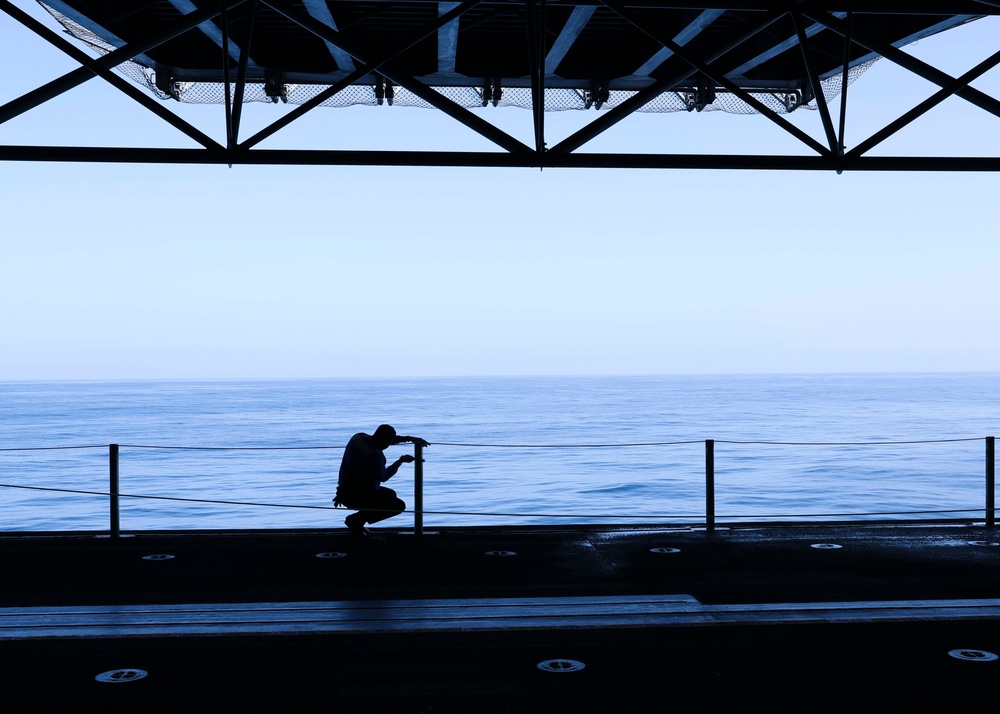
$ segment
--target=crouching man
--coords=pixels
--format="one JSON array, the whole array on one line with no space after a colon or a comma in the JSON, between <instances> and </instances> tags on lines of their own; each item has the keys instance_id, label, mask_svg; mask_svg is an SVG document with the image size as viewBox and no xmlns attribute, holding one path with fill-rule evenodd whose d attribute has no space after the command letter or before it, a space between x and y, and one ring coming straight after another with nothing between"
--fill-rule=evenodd
<instances>
[{"instance_id":1,"label":"crouching man","mask_svg":"<svg viewBox=\"0 0 1000 714\"><path fill-rule=\"evenodd\" d=\"M402 513L406 506L393 490L381 485L396 474L401 464L414 462L414 456L406 454L387 466L384 450L392 445L410 442L426 447L430 444L421 438L406 436L397 436L395 429L387 424L381 424L373 434L357 433L349 441L345 449L339 472L338 488L334 500L334 507L342 506L358 511L346 518L345 523L354 537L361 539L370 537L364 525L378 522Z\"/></svg>"}]
</instances>

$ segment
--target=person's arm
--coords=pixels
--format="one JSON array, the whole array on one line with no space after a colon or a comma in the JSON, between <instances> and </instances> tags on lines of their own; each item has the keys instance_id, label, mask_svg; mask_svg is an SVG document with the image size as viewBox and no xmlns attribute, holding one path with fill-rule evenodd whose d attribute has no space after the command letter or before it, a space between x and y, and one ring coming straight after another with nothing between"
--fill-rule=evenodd
<instances>
[{"instance_id":1,"label":"person's arm","mask_svg":"<svg viewBox=\"0 0 1000 714\"><path fill-rule=\"evenodd\" d=\"M384 474L384 478L382 478L382 482L388 481L393 476L396 474L400 466L404 463L410 463L414 461L414 456L406 454L402 456L385 468Z\"/></svg>"},{"instance_id":2,"label":"person's arm","mask_svg":"<svg viewBox=\"0 0 1000 714\"><path fill-rule=\"evenodd\" d=\"M419 445L423 447L427 447L431 444L423 439L418 437L408 436L396 436L393 442L395 444L399 444L409 442Z\"/></svg>"}]
</instances>

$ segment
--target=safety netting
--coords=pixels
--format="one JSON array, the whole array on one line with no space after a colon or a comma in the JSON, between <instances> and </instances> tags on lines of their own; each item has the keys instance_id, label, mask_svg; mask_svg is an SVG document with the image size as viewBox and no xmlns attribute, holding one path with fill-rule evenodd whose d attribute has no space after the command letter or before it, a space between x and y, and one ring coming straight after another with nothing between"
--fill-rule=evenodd
<instances>
[{"instance_id":1,"label":"safety netting","mask_svg":"<svg viewBox=\"0 0 1000 714\"><path fill-rule=\"evenodd\" d=\"M653 113L717 111L741 115L760 114L759 109L725 88L701 85L658 93L635 111ZM158 78L155 70L134 59L120 64L114 68L161 100L173 99L186 104L222 104L226 102L227 83L219 81L188 81ZM432 104L403 87L383 82L379 77L377 82L351 84L318 104L325 107L375 106L380 105L432 108ZM629 100L641 90L585 89L547 87L544 92L544 111L549 112L596 109L610 110ZM504 87L485 96L484 89L477 86L434 86L432 82L429 87L447 99L464 108L501 107L533 108L533 90L529 87ZM310 102L340 78L333 75L329 84L318 83L298 84L287 82L276 88L261 81L247 81L244 88L243 103L285 103L299 105ZM804 97L798 90L744 88L747 94L773 113L786 114L799 109L815 110L819 107L815 98ZM40 3L73 36L102 56L118 48L51 7ZM838 72L820 81L824 98L828 103L841 94L845 81L844 72ZM848 69L845 84L850 85L879 58L875 57Z\"/></svg>"}]
</instances>

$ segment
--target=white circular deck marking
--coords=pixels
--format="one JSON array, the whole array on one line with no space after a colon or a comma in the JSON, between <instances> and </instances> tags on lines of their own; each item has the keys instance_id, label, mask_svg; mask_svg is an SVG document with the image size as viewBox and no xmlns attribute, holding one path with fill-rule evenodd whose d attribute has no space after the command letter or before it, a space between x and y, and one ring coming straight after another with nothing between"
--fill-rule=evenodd
<instances>
[{"instance_id":1,"label":"white circular deck marking","mask_svg":"<svg viewBox=\"0 0 1000 714\"><path fill-rule=\"evenodd\" d=\"M156 554L152 555L142 556L142 559L154 561L167 560L175 558L175 556L170 554Z\"/></svg>"},{"instance_id":2,"label":"white circular deck marking","mask_svg":"<svg viewBox=\"0 0 1000 714\"><path fill-rule=\"evenodd\" d=\"M514 551L500 550L496 550L494 551L487 551L485 555L492 556L498 556L502 557L515 556L518 554Z\"/></svg>"},{"instance_id":3,"label":"white circular deck marking","mask_svg":"<svg viewBox=\"0 0 1000 714\"><path fill-rule=\"evenodd\" d=\"M324 553L319 553L314 557L326 559L331 559L342 558L347 556L347 554L342 552L322 552Z\"/></svg>"},{"instance_id":4,"label":"white circular deck marking","mask_svg":"<svg viewBox=\"0 0 1000 714\"><path fill-rule=\"evenodd\" d=\"M1000 659L1000 656L991 652L981 650L969 649L956 649L948 652L949 656L958 659L966 661L976 661L980 662L995 661Z\"/></svg>"},{"instance_id":5,"label":"white circular deck marking","mask_svg":"<svg viewBox=\"0 0 1000 714\"><path fill-rule=\"evenodd\" d=\"M97 675L94 680L105 683L118 683L135 681L147 677L147 672L140 669L130 669L120 669L107 671Z\"/></svg>"},{"instance_id":6,"label":"white circular deck marking","mask_svg":"<svg viewBox=\"0 0 1000 714\"><path fill-rule=\"evenodd\" d=\"M537 664L538 669L549 672L558 672L558 673L579 671L585 668L585 664L579 661L567 659L553 659L543 661Z\"/></svg>"},{"instance_id":7,"label":"white circular deck marking","mask_svg":"<svg viewBox=\"0 0 1000 714\"><path fill-rule=\"evenodd\" d=\"M967 541L969 545L978 546L1000 546L1000 542L987 541L979 540L975 540L971 541Z\"/></svg>"},{"instance_id":8,"label":"white circular deck marking","mask_svg":"<svg viewBox=\"0 0 1000 714\"><path fill-rule=\"evenodd\" d=\"M817 543L810 546L815 549L839 549L843 547L838 544L826 543Z\"/></svg>"},{"instance_id":9,"label":"white circular deck marking","mask_svg":"<svg viewBox=\"0 0 1000 714\"><path fill-rule=\"evenodd\" d=\"M650 549L650 552L662 554L670 554L682 552L678 548L664 547L655 547Z\"/></svg>"}]
</instances>

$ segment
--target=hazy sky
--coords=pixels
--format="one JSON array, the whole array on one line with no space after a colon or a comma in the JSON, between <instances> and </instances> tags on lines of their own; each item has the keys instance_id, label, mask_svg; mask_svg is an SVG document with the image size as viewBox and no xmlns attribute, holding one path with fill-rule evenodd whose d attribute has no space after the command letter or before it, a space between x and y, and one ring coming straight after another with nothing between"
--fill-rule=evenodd
<instances>
[{"instance_id":1,"label":"hazy sky","mask_svg":"<svg viewBox=\"0 0 1000 714\"><path fill-rule=\"evenodd\" d=\"M975 371L1000 369L997 211L1000 177L994 174L897 174L685 171L172 166L0 163L0 380L75 379L414 376L425 375ZM0 143L189 147L190 140L106 84L96 79L0 127ZM269 139L261 148L493 149L492 144L430 109L386 107L319 110ZM807 149L764 118L712 113L634 115L585 148L594 151L806 153ZM1000 150L1000 120L954 97L872 152L884 155L994 155ZM847 144L858 142L937 89L882 59L850 88ZM74 68L76 64L0 13L0 104ZM990 18L921 42L906 49L956 76L1000 48L1000 23ZM223 108L171 104L171 108L223 142ZM489 107L482 115L530 143L531 112ZM596 115L591 111L546 115L550 145ZM288 108L253 104L246 109L244 136ZM791 119L817 137L822 135L818 112L799 111ZM1000 74L994 69L973 85L1000 98ZM45 19L32 1L16 4Z\"/></svg>"}]
</instances>

